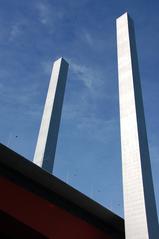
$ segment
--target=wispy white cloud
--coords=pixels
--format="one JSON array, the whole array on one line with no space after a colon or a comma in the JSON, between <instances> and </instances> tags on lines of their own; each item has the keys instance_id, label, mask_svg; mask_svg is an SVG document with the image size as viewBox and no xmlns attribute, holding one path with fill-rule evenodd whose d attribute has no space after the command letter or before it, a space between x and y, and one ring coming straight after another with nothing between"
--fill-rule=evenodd
<instances>
[{"instance_id":1,"label":"wispy white cloud","mask_svg":"<svg viewBox=\"0 0 159 239\"><path fill-rule=\"evenodd\" d=\"M70 59L69 61L70 65L70 71L71 71L76 75L76 79L77 79L83 82L84 85L90 92L95 93L98 85L99 88L100 86L101 88L103 83L102 79L103 77L100 72L96 69L92 67L92 68L87 66L83 64L79 64L74 61Z\"/></svg>"},{"instance_id":2,"label":"wispy white cloud","mask_svg":"<svg viewBox=\"0 0 159 239\"><path fill-rule=\"evenodd\" d=\"M20 28L20 24L18 23L17 25L17 23L11 27L10 36L10 40L12 40L16 38L20 33L21 32Z\"/></svg>"},{"instance_id":3,"label":"wispy white cloud","mask_svg":"<svg viewBox=\"0 0 159 239\"><path fill-rule=\"evenodd\" d=\"M94 47L94 42L95 44L94 40L93 35L92 37L91 32L90 34L88 30L86 31L85 29L82 34L83 35L79 34L83 37L81 37L90 47Z\"/></svg>"},{"instance_id":4,"label":"wispy white cloud","mask_svg":"<svg viewBox=\"0 0 159 239\"><path fill-rule=\"evenodd\" d=\"M74 73L78 76L78 80L79 78L89 90L91 90L93 85L93 81L95 76L90 68L87 67L83 65L81 65L71 62L70 68L72 69L73 73Z\"/></svg>"},{"instance_id":5,"label":"wispy white cloud","mask_svg":"<svg viewBox=\"0 0 159 239\"><path fill-rule=\"evenodd\" d=\"M99 28L95 30L87 26L87 27L79 29L78 30L78 31L75 29L77 31L76 34L79 42L80 39L81 44L83 44L91 49L92 52L96 52L98 53L102 51L107 51L107 52L114 48L113 42L114 42L113 38L111 34L107 34L102 30ZM99 35L98 33L99 30Z\"/></svg>"},{"instance_id":6,"label":"wispy white cloud","mask_svg":"<svg viewBox=\"0 0 159 239\"><path fill-rule=\"evenodd\" d=\"M64 9L57 9L55 6L57 5L50 5L49 2L45 1L39 1L35 6L35 7L37 11L39 20L41 23L42 24L48 27L56 27L59 21L63 19L64 13ZM52 30L54 30L53 28Z\"/></svg>"},{"instance_id":7,"label":"wispy white cloud","mask_svg":"<svg viewBox=\"0 0 159 239\"><path fill-rule=\"evenodd\" d=\"M16 39L23 33L24 29L27 24L27 22L25 21L20 20L16 22L11 25L9 36L9 40L12 41Z\"/></svg>"},{"instance_id":8,"label":"wispy white cloud","mask_svg":"<svg viewBox=\"0 0 159 239\"><path fill-rule=\"evenodd\" d=\"M36 5L37 11L38 9L39 18L40 22L45 25L46 24L47 24L49 20L50 10L48 4L40 2Z\"/></svg>"}]
</instances>

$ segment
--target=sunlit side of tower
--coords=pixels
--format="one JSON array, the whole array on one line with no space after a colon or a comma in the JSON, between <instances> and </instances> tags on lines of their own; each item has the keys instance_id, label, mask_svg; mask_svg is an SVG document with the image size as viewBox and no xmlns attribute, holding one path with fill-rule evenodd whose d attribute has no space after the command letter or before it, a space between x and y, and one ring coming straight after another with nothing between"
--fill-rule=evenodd
<instances>
[{"instance_id":1,"label":"sunlit side of tower","mask_svg":"<svg viewBox=\"0 0 159 239\"><path fill-rule=\"evenodd\" d=\"M157 214L151 169L145 122L145 121L141 88L139 74L134 30L133 23L127 13L126 13L117 19L117 43L118 65L119 93L120 117L121 142L122 162L123 185L124 201L125 227L126 239L159 239L159 230Z\"/></svg>"},{"instance_id":2,"label":"sunlit side of tower","mask_svg":"<svg viewBox=\"0 0 159 239\"><path fill-rule=\"evenodd\" d=\"M35 152L33 162L44 169L45 170L51 173L52 173L55 155L57 142L60 123L61 115L62 108L64 95L67 76L68 68L68 63L62 58L61 58L54 62L54 63L51 77L45 104L43 114L40 128L38 138Z\"/></svg>"}]
</instances>

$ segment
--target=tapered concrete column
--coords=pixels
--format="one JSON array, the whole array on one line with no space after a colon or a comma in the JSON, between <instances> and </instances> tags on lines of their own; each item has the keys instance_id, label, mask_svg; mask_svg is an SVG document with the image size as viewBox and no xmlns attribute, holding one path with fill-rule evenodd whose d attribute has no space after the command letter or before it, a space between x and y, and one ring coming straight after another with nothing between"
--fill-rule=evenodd
<instances>
[{"instance_id":1,"label":"tapered concrete column","mask_svg":"<svg viewBox=\"0 0 159 239\"><path fill-rule=\"evenodd\" d=\"M120 115L121 141L122 163L123 182L124 202L125 225L126 239L159 239L159 230L156 206L153 186L151 168L145 123L144 113L138 67L138 61L136 52L136 48L133 24L127 13L126 13L117 19L117 41L118 63L119 93Z\"/></svg>"},{"instance_id":2,"label":"tapered concrete column","mask_svg":"<svg viewBox=\"0 0 159 239\"><path fill-rule=\"evenodd\" d=\"M52 173L55 155L57 142L60 123L61 115L62 108L66 82L68 69L68 63L62 58L61 58L54 62L50 83L49 86L43 114L40 129L38 138L34 157L33 162L47 171L51 173Z\"/></svg>"}]
</instances>

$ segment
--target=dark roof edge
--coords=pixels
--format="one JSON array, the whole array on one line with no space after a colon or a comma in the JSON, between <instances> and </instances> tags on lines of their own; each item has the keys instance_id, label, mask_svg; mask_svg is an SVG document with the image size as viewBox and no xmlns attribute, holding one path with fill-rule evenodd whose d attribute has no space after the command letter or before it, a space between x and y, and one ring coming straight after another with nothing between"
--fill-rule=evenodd
<instances>
[{"instance_id":1,"label":"dark roof edge","mask_svg":"<svg viewBox=\"0 0 159 239\"><path fill-rule=\"evenodd\" d=\"M95 216L97 217L105 223L118 231L123 232L124 232L124 220L120 217L104 207L83 194L69 185L62 181L56 177L50 174L30 161L26 159L20 155L0 143L0 164L2 164L20 173L26 177L41 185L47 189L53 192L58 194L83 209Z\"/></svg>"}]
</instances>

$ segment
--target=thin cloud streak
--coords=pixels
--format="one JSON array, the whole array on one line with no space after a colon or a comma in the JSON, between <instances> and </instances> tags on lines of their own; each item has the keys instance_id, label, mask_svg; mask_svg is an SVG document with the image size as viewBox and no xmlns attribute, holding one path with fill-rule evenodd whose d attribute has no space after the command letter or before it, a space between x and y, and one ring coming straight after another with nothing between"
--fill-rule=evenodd
<instances>
[{"instance_id":1,"label":"thin cloud streak","mask_svg":"<svg viewBox=\"0 0 159 239\"><path fill-rule=\"evenodd\" d=\"M56 5L52 5L48 2L45 1L45 3L41 1L40 1L35 5L35 9L37 10L38 21L39 20L41 24L48 28L49 28L50 32L54 33L61 21L62 21L65 14L65 12L64 8L58 10Z\"/></svg>"},{"instance_id":2,"label":"thin cloud streak","mask_svg":"<svg viewBox=\"0 0 159 239\"><path fill-rule=\"evenodd\" d=\"M89 67L83 64L79 64L74 61L75 60L69 59L68 61L70 65L70 71L75 75L75 79L78 80L80 80L90 93L94 95L93 96L97 94L97 89L102 88L103 84L103 76L96 68L92 68L95 66Z\"/></svg>"}]
</instances>

